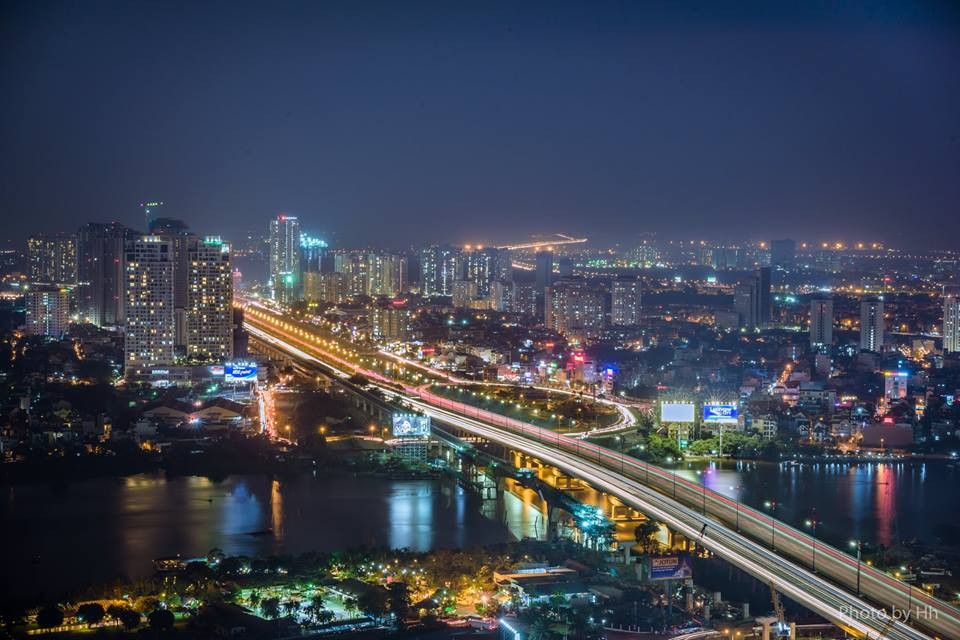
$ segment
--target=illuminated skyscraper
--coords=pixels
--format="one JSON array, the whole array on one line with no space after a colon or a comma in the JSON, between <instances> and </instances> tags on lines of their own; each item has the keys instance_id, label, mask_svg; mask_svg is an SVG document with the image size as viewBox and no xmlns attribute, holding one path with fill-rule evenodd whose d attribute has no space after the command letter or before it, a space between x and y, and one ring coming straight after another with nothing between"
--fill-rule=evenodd
<instances>
[{"instance_id":1,"label":"illuminated skyscraper","mask_svg":"<svg viewBox=\"0 0 960 640\"><path fill-rule=\"evenodd\" d=\"M833 301L830 299L815 299L811 301L810 312L810 343L812 347L817 347L824 346L829 347L832 343L833 317Z\"/></svg>"},{"instance_id":2,"label":"illuminated skyscraper","mask_svg":"<svg viewBox=\"0 0 960 640\"><path fill-rule=\"evenodd\" d=\"M77 254L78 268L78 285L77 292L78 310L82 320L101 327L122 325L124 321L125 287L124 257L127 238L130 233L129 229L117 223L89 223L80 227L78 234Z\"/></svg>"},{"instance_id":3,"label":"illuminated skyscraper","mask_svg":"<svg viewBox=\"0 0 960 640\"><path fill-rule=\"evenodd\" d=\"M284 304L291 304L300 298L301 284L301 237L299 221L296 217L280 214L270 222L269 236L270 254L269 258L271 295L274 300Z\"/></svg>"},{"instance_id":4,"label":"illuminated skyscraper","mask_svg":"<svg viewBox=\"0 0 960 640\"><path fill-rule=\"evenodd\" d=\"M943 289L943 348L946 353L960 352L960 285L946 285Z\"/></svg>"},{"instance_id":5,"label":"illuminated skyscraper","mask_svg":"<svg viewBox=\"0 0 960 640\"><path fill-rule=\"evenodd\" d=\"M540 251L535 254L536 263L535 272L535 286L538 297L543 298L547 287L551 286L554 280L553 267L553 255L552 251Z\"/></svg>"},{"instance_id":6,"label":"illuminated skyscraper","mask_svg":"<svg viewBox=\"0 0 960 640\"><path fill-rule=\"evenodd\" d=\"M233 356L232 311L233 290L232 283L230 247L221 241L220 236L209 236L202 239L195 238L190 242L187 253L188 259L188 283L186 317L187 331L186 347L188 356L221 363Z\"/></svg>"},{"instance_id":7,"label":"illuminated skyscraper","mask_svg":"<svg viewBox=\"0 0 960 640\"><path fill-rule=\"evenodd\" d=\"M189 259L188 254L189 247L198 237L189 230L188 226L183 220L161 217L155 217L149 221L149 235L155 235L170 240L173 261L175 336L175 344L180 353L185 353L188 341L187 332L187 323Z\"/></svg>"},{"instance_id":8,"label":"illuminated skyscraper","mask_svg":"<svg viewBox=\"0 0 960 640\"><path fill-rule=\"evenodd\" d=\"M370 253L365 255L366 264L366 281L365 294L374 297L384 296L393 297L401 294L406 288L406 258L400 255L384 253Z\"/></svg>"},{"instance_id":9,"label":"illuminated skyscraper","mask_svg":"<svg viewBox=\"0 0 960 640\"><path fill-rule=\"evenodd\" d=\"M757 321L757 326L762 327L769 325L771 318L772 299L771 294L771 267L761 267L756 270L754 277L754 284L755 294L754 303L756 307L755 313Z\"/></svg>"},{"instance_id":10,"label":"illuminated skyscraper","mask_svg":"<svg viewBox=\"0 0 960 640\"><path fill-rule=\"evenodd\" d=\"M31 283L54 284L75 284L77 280L77 241L75 236L66 234L40 235L29 237L28 246L29 279Z\"/></svg>"},{"instance_id":11,"label":"illuminated skyscraper","mask_svg":"<svg viewBox=\"0 0 960 640\"><path fill-rule=\"evenodd\" d=\"M641 318L641 306L642 284L641 279L614 279L611 286L611 324L615 326L635 326L640 324Z\"/></svg>"},{"instance_id":12,"label":"illuminated skyscraper","mask_svg":"<svg viewBox=\"0 0 960 640\"><path fill-rule=\"evenodd\" d=\"M140 206L144 213L145 229L150 233L151 225L155 218L159 217L158 214L160 210L164 205L164 202L160 201L141 201Z\"/></svg>"},{"instance_id":13,"label":"illuminated skyscraper","mask_svg":"<svg viewBox=\"0 0 960 640\"><path fill-rule=\"evenodd\" d=\"M425 297L449 296L453 295L453 282L462 279L462 258L459 250L448 245L441 246L435 245L422 249L421 254L421 294Z\"/></svg>"},{"instance_id":14,"label":"illuminated skyscraper","mask_svg":"<svg viewBox=\"0 0 960 640\"><path fill-rule=\"evenodd\" d=\"M865 351L878 352L883 351L885 325L884 320L884 302L880 299L863 299L860 305L860 348Z\"/></svg>"},{"instance_id":15,"label":"illuminated skyscraper","mask_svg":"<svg viewBox=\"0 0 960 640\"><path fill-rule=\"evenodd\" d=\"M172 244L169 239L159 236L140 236L128 242L126 249L125 270L126 277L125 362L126 376L133 377L144 374L152 366L173 364L174 360L175 332L174 321L174 261Z\"/></svg>"}]
</instances>

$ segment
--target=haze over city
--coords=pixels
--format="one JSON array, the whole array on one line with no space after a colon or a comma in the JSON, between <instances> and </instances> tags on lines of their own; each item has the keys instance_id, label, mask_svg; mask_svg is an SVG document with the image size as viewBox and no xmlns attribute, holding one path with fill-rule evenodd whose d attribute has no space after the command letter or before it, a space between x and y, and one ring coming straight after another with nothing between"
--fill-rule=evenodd
<instances>
[{"instance_id":1,"label":"haze over city","mask_svg":"<svg viewBox=\"0 0 960 640\"><path fill-rule=\"evenodd\" d=\"M507 243L537 232L566 231L608 241L641 232L721 240L785 238L801 228L811 240L875 240L909 249L946 248L959 231L960 85L955 63L960 56L960 9L951 2L835 3L457 3L289 3L282 12L258 2L132 3L12 2L3 7L0 85L8 99L0 107L0 136L7 152L0 161L0 209L9 239L25 240L35 218L64 231L78 218L136 223L140 200L164 200L173 216L224 232L263 228L262 218L281 211L299 216L345 245L411 243L429 241Z\"/></svg>"}]
</instances>

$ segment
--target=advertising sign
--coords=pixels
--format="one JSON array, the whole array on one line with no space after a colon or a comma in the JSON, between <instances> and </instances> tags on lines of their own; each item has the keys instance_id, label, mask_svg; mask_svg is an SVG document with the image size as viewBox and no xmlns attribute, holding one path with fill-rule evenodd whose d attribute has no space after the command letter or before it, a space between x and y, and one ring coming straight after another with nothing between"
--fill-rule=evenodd
<instances>
[{"instance_id":1,"label":"advertising sign","mask_svg":"<svg viewBox=\"0 0 960 640\"><path fill-rule=\"evenodd\" d=\"M734 404L722 404L708 403L703 405L703 422L715 424L736 424L738 417L738 407Z\"/></svg>"},{"instance_id":2,"label":"advertising sign","mask_svg":"<svg viewBox=\"0 0 960 640\"><path fill-rule=\"evenodd\" d=\"M695 405L692 403L663 403L661 406L661 422L684 423L693 423L695 414Z\"/></svg>"},{"instance_id":3,"label":"advertising sign","mask_svg":"<svg viewBox=\"0 0 960 640\"><path fill-rule=\"evenodd\" d=\"M258 366L255 361L234 361L225 363L224 368L224 381L227 383L234 383L255 382L257 379Z\"/></svg>"},{"instance_id":4,"label":"advertising sign","mask_svg":"<svg viewBox=\"0 0 960 640\"><path fill-rule=\"evenodd\" d=\"M392 417L392 432L394 437L425 437L430 435L430 417L426 416L409 413L395 413Z\"/></svg>"},{"instance_id":5,"label":"advertising sign","mask_svg":"<svg viewBox=\"0 0 960 640\"><path fill-rule=\"evenodd\" d=\"M650 570L649 574L651 580L680 580L692 577L692 562L690 556L686 554L677 554L677 555L654 557L650 557Z\"/></svg>"}]
</instances>

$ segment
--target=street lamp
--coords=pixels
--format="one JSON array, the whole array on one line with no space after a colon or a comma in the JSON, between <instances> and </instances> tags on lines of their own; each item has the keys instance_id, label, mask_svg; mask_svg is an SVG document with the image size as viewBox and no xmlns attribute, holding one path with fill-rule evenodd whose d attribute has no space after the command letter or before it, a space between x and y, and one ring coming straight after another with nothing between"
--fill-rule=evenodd
<instances>
[{"instance_id":1,"label":"street lamp","mask_svg":"<svg viewBox=\"0 0 960 640\"><path fill-rule=\"evenodd\" d=\"M810 527L812 531L811 542L812 540L812 571L816 574L816 531L817 527L820 523L816 516L816 509L813 509L813 514L811 518L805 521L806 526Z\"/></svg>"},{"instance_id":2,"label":"street lamp","mask_svg":"<svg viewBox=\"0 0 960 640\"><path fill-rule=\"evenodd\" d=\"M743 486L730 486L729 488L731 492L734 492L734 496L736 503L736 523L735 528L738 533L740 532L739 525L739 512L740 500L739 493Z\"/></svg>"},{"instance_id":3,"label":"street lamp","mask_svg":"<svg viewBox=\"0 0 960 640\"><path fill-rule=\"evenodd\" d=\"M701 483L702 489L702 501L703 499L702 513L706 516L706 478L709 472L709 469L705 469L703 470L698 470L696 475L700 476Z\"/></svg>"},{"instance_id":4,"label":"street lamp","mask_svg":"<svg viewBox=\"0 0 960 640\"><path fill-rule=\"evenodd\" d=\"M778 505L777 501L767 501L764 503L764 507L770 510L771 516L771 528L772 550L775 551L775 533L776 529L775 524L775 511Z\"/></svg>"},{"instance_id":5,"label":"street lamp","mask_svg":"<svg viewBox=\"0 0 960 640\"><path fill-rule=\"evenodd\" d=\"M851 540L849 544L851 547L855 547L857 551L857 572L856 587L857 595L860 596L861 563L862 553L862 540Z\"/></svg>"},{"instance_id":6,"label":"street lamp","mask_svg":"<svg viewBox=\"0 0 960 640\"><path fill-rule=\"evenodd\" d=\"M621 466L621 475L624 475L624 443L625 437L618 435L616 439L619 445L620 450Z\"/></svg>"}]
</instances>

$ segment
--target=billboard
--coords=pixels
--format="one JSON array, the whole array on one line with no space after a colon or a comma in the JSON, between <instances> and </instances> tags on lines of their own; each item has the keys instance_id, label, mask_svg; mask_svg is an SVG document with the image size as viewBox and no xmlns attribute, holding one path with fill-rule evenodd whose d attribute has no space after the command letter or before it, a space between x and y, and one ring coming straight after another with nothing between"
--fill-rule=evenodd
<instances>
[{"instance_id":1,"label":"billboard","mask_svg":"<svg viewBox=\"0 0 960 640\"><path fill-rule=\"evenodd\" d=\"M392 417L392 432L394 437L425 437L430 435L430 417L411 413L395 413Z\"/></svg>"},{"instance_id":2,"label":"billboard","mask_svg":"<svg viewBox=\"0 0 960 640\"><path fill-rule=\"evenodd\" d=\"M661 406L661 422L684 423L693 423L695 414L695 405L692 403L663 403Z\"/></svg>"},{"instance_id":3,"label":"billboard","mask_svg":"<svg viewBox=\"0 0 960 640\"><path fill-rule=\"evenodd\" d=\"M224 382L229 383L236 383L253 382L257 381L258 365L255 361L234 361L224 363Z\"/></svg>"},{"instance_id":4,"label":"billboard","mask_svg":"<svg viewBox=\"0 0 960 640\"><path fill-rule=\"evenodd\" d=\"M703 406L703 422L709 424L736 424L738 420L738 406L735 404L727 404L705 403Z\"/></svg>"},{"instance_id":5,"label":"billboard","mask_svg":"<svg viewBox=\"0 0 960 640\"><path fill-rule=\"evenodd\" d=\"M689 554L678 554L668 556L650 557L649 574L650 580L679 580L692 578L692 562Z\"/></svg>"}]
</instances>

